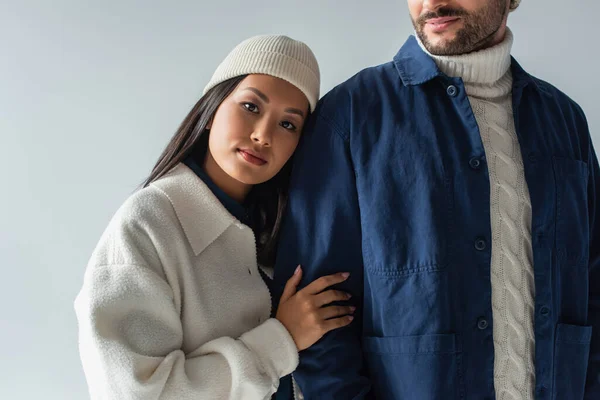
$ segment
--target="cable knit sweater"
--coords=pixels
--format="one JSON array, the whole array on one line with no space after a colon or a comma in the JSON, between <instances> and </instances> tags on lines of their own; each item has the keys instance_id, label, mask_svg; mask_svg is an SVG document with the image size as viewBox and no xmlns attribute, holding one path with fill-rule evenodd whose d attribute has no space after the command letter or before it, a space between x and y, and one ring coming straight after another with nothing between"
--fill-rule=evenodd
<instances>
[{"instance_id":1,"label":"cable knit sweater","mask_svg":"<svg viewBox=\"0 0 600 400\"><path fill-rule=\"evenodd\" d=\"M91 399L195 399L268 399L276 391L280 378L292 372L298 364L298 351L291 336L278 320L270 318L271 298L257 267L254 235L251 229L238 221L227 211L204 183L186 166L181 164L167 175L130 197L113 218L89 261L82 288L75 303L79 326L80 351Z\"/></svg>"},{"instance_id":2,"label":"cable knit sweater","mask_svg":"<svg viewBox=\"0 0 600 400\"><path fill-rule=\"evenodd\" d=\"M535 380L534 355L534 282L531 234L531 203L518 140L515 129L512 106L512 76L510 70L511 61L510 54L514 36L508 29L503 42L491 48L461 56L432 56L441 70L449 76L462 78L478 125L486 156L490 182L492 243L491 270L493 329L495 361L494 366L494 384L498 400L521 399L533 399Z\"/></svg>"}]
</instances>

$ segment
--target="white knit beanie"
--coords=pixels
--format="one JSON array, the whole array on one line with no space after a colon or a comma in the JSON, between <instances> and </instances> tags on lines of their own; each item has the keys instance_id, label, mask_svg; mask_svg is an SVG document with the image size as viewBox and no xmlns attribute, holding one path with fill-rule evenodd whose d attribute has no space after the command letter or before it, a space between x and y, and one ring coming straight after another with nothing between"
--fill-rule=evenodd
<instances>
[{"instance_id":1,"label":"white knit beanie","mask_svg":"<svg viewBox=\"0 0 600 400\"><path fill-rule=\"evenodd\" d=\"M250 74L263 74L273 76L287 81L302 91L308 99L311 108L313 112L319 98L320 82L320 73L318 63L311 49L304 43L282 35L262 35L247 39L235 47L218 67L204 90L204 94L218 84L235 77Z\"/></svg>"}]
</instances>

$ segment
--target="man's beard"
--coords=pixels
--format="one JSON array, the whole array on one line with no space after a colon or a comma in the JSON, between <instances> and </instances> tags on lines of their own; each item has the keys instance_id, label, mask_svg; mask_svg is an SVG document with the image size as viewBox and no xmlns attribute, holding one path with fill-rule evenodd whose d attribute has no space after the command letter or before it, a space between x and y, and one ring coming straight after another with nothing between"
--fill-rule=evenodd
<instances>
[{"instance_id":1,"label":"man's beard","mask_svg":"<svg viewBox=\"0 0 600 400\"><path fill-rule=\"evenodd\" d=\"M497 33L501 28L506 12L506 0L493 0L480 10L470 13L461 8L442 7L435 12L429 12L422 15L416 20L412 20L416 32L419 38L425 47L431 54L447 56L465 54L485 48L493 41ZM463 23L463 27L457 31L453 39L438 44L434 44L427 39L424 30L428 19L441 17L460 17Z\"/></svg>"}]
</instances>

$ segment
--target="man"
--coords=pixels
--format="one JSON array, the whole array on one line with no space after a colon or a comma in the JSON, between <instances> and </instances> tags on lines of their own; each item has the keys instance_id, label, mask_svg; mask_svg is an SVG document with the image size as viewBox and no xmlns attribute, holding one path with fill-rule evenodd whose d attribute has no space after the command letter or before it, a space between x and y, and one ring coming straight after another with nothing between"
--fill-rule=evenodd
<instances>
[{"instance_id":1,"label":"man","mask_svg":"<svg viewBox=\"0 0 600 400\"><path fill-rule=\"evenodd\" d=\"M417 37L410 37L392 62L362 71L324 96L306 129L296 157L288 210L283 226L275 279L281 288L299 262L304 268L304 283L333 272L348 271L351 278L339 288L349 291L358 310L351 327L328 333L319 343L302 353L300 366L294 375L307 399L516 399L600 399L600 171L583 112L575 102L549 84L527 74L510 55L513 37L506 25L509 12L517 8L519 0L407 0Z\"/></svg>"}]
</instances>

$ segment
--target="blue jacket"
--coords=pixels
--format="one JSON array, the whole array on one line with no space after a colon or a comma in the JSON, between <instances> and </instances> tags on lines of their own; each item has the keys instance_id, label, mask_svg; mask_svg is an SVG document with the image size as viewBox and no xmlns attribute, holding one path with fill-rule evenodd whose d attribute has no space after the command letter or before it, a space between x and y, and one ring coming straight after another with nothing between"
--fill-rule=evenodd
<instances>
[{"instance_id":1,"label":"blue jacket","mask_svg":"<svg viewBox=\"0 0 600 400\"><path fill-rule=\"evenodd\" d=\"M362 71L324 96L307 125L296 156L288 210L284 218L274 282L280 291L299 262L304 268L303 286L322 275L348 270L352 276L339 288L349 291L360 311L350 327L330 332L321 341L301 354L300 366L294 374L307 399L361 399L365 398L421 400L438 399L494 399L494 360L490 273L491 251L490 188L484 148L462 80L444 75L411 37L391 62ZM600 171L584 114L579 106L556 88L528 74L512 60L514 117L532 204L532 241L535 275L535 349L536 399L600 399Z\"/></svg>"}]
</instances>

